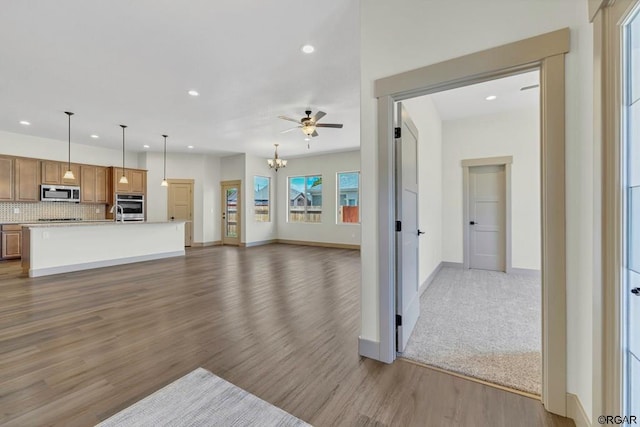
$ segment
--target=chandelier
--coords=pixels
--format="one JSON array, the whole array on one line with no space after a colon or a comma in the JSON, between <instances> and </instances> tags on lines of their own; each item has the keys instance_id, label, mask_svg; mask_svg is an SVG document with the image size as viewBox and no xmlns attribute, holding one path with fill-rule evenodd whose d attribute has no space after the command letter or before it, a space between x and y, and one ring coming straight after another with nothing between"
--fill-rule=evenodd
<instances>
[{"instance_id":1,"label":"chandelier","mask_svg":"<svg viewBox=\"0 0 640 427\"><path fill-rule=\"evenodd\" d=\"M277 173L278 169L286 167L287 163L287 160L280 159L278 155L278 148L279 144L274 144L275 148L275 152L274 157L273 159L268 159L267 161L270 168L274 169Z\"/></svg>"}]
</instances>

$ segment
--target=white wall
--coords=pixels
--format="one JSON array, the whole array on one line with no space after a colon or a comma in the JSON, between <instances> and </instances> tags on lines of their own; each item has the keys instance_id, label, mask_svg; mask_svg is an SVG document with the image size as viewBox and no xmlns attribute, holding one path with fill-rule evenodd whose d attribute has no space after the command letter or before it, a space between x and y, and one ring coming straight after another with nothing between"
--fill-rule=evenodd
<instances>
[{"instance_id":1,"label":"white wall","mask_svg":"<svg viewBox=\"0 0 640 427\"><path fill-rule=\"evenodd\" d=\"M403 102L408 112L418 129L419 135L418 151L419 189L419 228L426 233L420 239L420 249L419 282L421 286L442 261L443 234L442 225L443 218L442 203L442 123L438 112L433 102L428 95Z\"/></svg>"},{"instance_id":2,"label":"white wall","mask_svg":"<svg viewBox=\"0 0 640 427\"><path fill-rule=\"evenodd\" d=\"M194 187L193 239L194 243L211 243L220 240L220 229L219 225L220 211L220 158L209 155L167 153L167 179L194 179ZM152 221L162 221L167 219L167 187L160 186L163 176L163 153L148 152L139 154L141 166L148 170L147 179L147 220Z\"/></svg>"},{"instance_id":3,"label":"white wall","mask_svg":"<svg viewBox=\"0 0 640 427\"><path fill-rule=\"evenodd\" d=\"M359 151L351 151L310 157L289 159L287 168L279 170L277 178L277 233L279 239L318 242L323 242L356 245L360 245L360 224L336 224L337 211L336 174L340 172L360 171L360 158ZM323 178L323 207L321 223L287 223L288 196L287 181L289 176L310 175L320 174Z\"/></svg>"},{"instance_id":4,"label":"white wall","mask_svg":"<svg viewBox=\"0 0 640 427\"><path fill-rule=\"evenodd\" d=\"M443 241L443 260L449 262L463 263L463 171L460 160L502 156L513 156L511 179L512 237L512 268L540 270L541 231L540 222L540 177L539 110L535 108L443 122L443 147L442 151L443 173L443 233L446 237Z\"/></svg>"},{"instance_id":5,"label":"white wall","mask_svg":"<svg viewBox=\"0 0 640 427\"><path fill-rule=\"evenodd\" d=\"M275 210L275 206L277 203L276 186L277 188L276 172L267 165L267 159L246 154L245 157L245 180L246 184L244 201L245 223L244 235L246 244L250 245L254 243L272 240L277 238L277 216ZM270 177L270 222L255 222L253 205L254 197L254 176Z\"/></svg>"},{"instance_id":6,"label":"white wall","mask_svg":"<svg viewBox=\"0 0 640 427\"><path fill-rule=\"evenodd\" d=\"M599 155L593 148L592 126L593 84L592 67L593 33L587 17L587 3L583 0L543 1L533 0L494 0L490 2L471 0L453 0L442 2L417 0L379 1L361 1L361 154L363 211L362 220L362 317L361 338L375 342L379 340L378 296L377 161L377 141L376 104L373 94L373 83L376 79L566 27L571 27L571 51L566 57L566 135L567 253L567 309L568 391L577 395L589 415L592 411L592 290L594 281L591 263L593 256L593 165Z\"/></svg>"},{"instance_id":7,"label":"white wall","mask_svg":"<svg viewBox=\"0 0 640 427\"><path fill-rule=\"evenodd\" d=\"M0 131L0 154L60 161L68 161L68 142L13 133ZM105 166L122 166L122 151L109 149L95 146L79 144L71 142L71 162ZM127 151L126 153L126 167L131 168L137 168L139 167L136 153Z\"/></svg>"}]
</instances>

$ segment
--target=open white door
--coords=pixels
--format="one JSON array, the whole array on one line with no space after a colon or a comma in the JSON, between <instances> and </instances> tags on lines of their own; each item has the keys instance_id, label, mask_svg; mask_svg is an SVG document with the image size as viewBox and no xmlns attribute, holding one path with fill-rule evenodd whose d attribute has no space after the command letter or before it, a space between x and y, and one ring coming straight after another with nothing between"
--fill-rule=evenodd
<instances>
[{"instance_id":1,"label":"open white door","mask_svg":"<svg viewBox=\"0 0 640 427\"><path fill-rule=\"evenodd\" d=\"M397 332L396 347L398 352L403 352L419 316L419 247L418 240L420 233L418 225L418 132L416 127L401 103L397 103L396 153L396 320Z\"/></svg>"}]
</instances>

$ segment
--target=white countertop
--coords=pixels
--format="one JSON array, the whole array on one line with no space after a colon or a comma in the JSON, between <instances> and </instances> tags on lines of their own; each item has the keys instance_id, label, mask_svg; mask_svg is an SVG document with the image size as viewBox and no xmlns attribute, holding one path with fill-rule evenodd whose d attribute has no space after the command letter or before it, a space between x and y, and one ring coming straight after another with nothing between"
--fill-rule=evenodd
<instances>
[{"instance_id":1,"label":"white countertop","mask_svg":"<svg viewBox=\"0 0 640 427\"><path fill-rule=\"evenodd\" d=\"M142 225L165 224L171 224L182 223L186 222L182 220L164 221L134 221L116 222L112 220L90 220L86 221L80 221L76 222L72 221L50 222L28 223L20 223L23 227L34 228L61 227L93 226L119 226Z\"/></svg>"}]
</instances>

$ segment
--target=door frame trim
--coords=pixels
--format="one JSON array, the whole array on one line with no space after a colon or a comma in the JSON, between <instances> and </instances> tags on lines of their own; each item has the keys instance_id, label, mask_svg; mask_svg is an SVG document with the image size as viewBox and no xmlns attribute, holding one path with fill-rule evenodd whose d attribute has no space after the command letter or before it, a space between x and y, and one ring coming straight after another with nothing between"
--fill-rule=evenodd
<instances>
[{"instance_id":1,"label":"door frame trim","mask_svg":"<svg viewBox=\"0 0 640 427\"><path fill-rule=\"evenodd\" d=\"M237 214L238 220L237 224L238 228L237 239L237 244L233 244L227 243L227 245L238 246L242 246L242 239L241 239L243 230L242 223L243 216L242 213L242 190L241 186L242 184L242 180L228 180L224 181L220 181L221 209L225 209L226 202L226 198L224 193L222 189L225 185L232 186L237 186L239 194L237 198ZM224 241L225 239L225 229L224 220L221 215L221 239L222 245L225 245Z\"/></svg>"},{"instance_id":2,"label":"door frame trim","mask_svg":"<svg viewBox=\"0 0 640 427\"><path fill-rule=\"evenodd\" d=\"M393 104L397 101L529 71L536 68L540 69L541 119L541 152L542 286L543 316L542 339L543 359L542 402L548 411L564 416L567 412L566 386L567 378L566 285L565 172L565 55L570 49L570 29L559 30L380 79L374 82L374 96L377 100L378 210L377 226L378 236L378 295L379 345L378 360L388 363L395 361L395 284L394 280L395 256L393 232L394 202Z\"/></svg>"},{"instance_id":3,"label":"door frame trim","mask_svg":"<svg viewBox=\"0 0 640 427\"><path fill-rule=\"evenodd\" d=\"M191 222L191 243L190 241L188 246L186 243L185 241L185 246L193 247L194 239L193 237L194 233L194 229L193 225L194 225L193 219L194 213L194 203L195 179L168 179L166 180L169 185L174 184L191 184L191 192L190 199L192 219ZM169 220L169 213L170 208L169 203L169 195L168 186L167 191L167 220Z\"/></svg>"},{"instance_id":4,"label":"door frame trim","mask_svg":"<svg viewBox=\"0 0 640 427\"><path fill-rule=\"evenodd\" d=\"M468 224L469 224L469 175L471 167L484 166L504 166L505 174L505 255L504 263L506 274L512 273L512 258L511 205L511 167L513 160L513 156L469 159L465 159L460 162L463 169L463 268L470 269L470 249L469 240L470 236Z\"/></svg>"},{"instance_id":5,"label":"door frame trim","mask_svg":"<svg viewBox=\"0 0 640 427\"><path fill-rule=\"evenodd\" d=\"M594 1L594 9L592 17L594 32L594 145L601 150L601 186L600 190L601 238L600 256L601 270L593 291L594 312L593 319L594 330L593 337L593 414L624 413L623 389L624 366L623 361L623 285L621 268L623 264L622 238L623 228L622 205L623 201L622 174L622 110L621 50L622 42L620 26L638 4L638 0L605 0L598 2Z\"/></svg>"}]
</instances>

